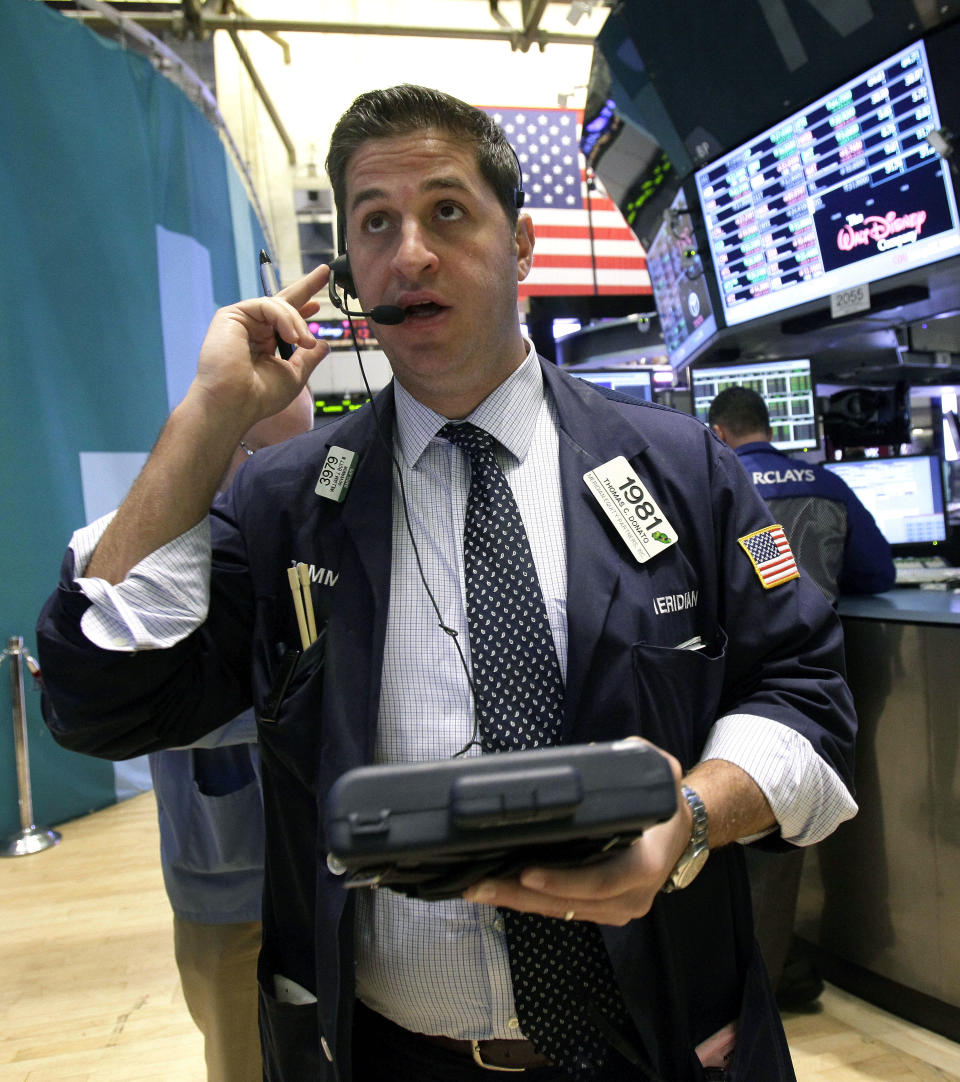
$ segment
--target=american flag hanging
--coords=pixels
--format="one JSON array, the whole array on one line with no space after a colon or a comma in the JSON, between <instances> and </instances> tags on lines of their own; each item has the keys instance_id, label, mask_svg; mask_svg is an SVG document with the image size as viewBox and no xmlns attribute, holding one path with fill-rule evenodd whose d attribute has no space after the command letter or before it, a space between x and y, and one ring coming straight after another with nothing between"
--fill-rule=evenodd
<instances>
[{"instance_id":1,"label":"american flag hanging","mask_svg":"<svg viewBox=\"0 0 960 1082\"><path fill-rule=\"evenodd\" d=\"M749 557L764 588L768 589L800 576L793 554L781 525L775 524L737 540Z\"/></svg>"},{"instance_id":2,"label":"american flag hanging","mask_svg":"<svg viewBox=\"0 0 960 1082\"><path fill-rule=\"evenodd\" d=\"M489 107L484 110L499 124L516 151L523 170L526 195L524 210L532 215L536 237L533 270L519 286L519 297L603 294L648 295L652 293L644 250L614 203L607 196L597 180L595 190L588 192L578 146L581 113L575 110ZM591 249L591 219L593 244Z\"/></svg>"}]
</instances>

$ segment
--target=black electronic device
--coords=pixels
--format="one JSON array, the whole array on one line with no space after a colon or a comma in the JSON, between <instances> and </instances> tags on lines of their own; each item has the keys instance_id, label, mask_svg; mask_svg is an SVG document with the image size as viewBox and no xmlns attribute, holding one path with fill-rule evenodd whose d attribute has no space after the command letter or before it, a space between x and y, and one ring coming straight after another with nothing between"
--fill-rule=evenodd
<instances>
[{"instance_id":1,"label":"black electronic device","mask_svg":"<svg viewBox=\"0 0 960 1082\"><path fill-rule=\"evenodd\" d=\"M816 415L816 403L809 359L746 362L720 366L695 365L689 370L695 416L707 423L710 404L721 391L733 386L741 386L756 391L765 402L773 435L770 443L781 451L806 451L818 449L819 443Z\"/></svg>"},{"instance_id":2,"label":"black electronic device","mask_svg":"<svg viewBox=\"0 0 960 1082\"><path fill-rule=\"evenodd\" d=\"M902 456L824 463L825 467L846 482L871 514L896 556L927 555L943 550L947 532L942 465L938 455L906 455Z\"/></svg>"},{"instance_id":3,"label":"black electronic device","mask_svg":"<svg viewBox=\"0 0 960 1082\"><path fill-rule=\"evenodd\" d=\"M891 387L862 387L846 388L831 395L823 414L824 434L836 448L895 446L910 442L910 422L909 391L905 381L901 381Z\"/></svg>"},{"instance_id":4,"label":"black electronic device","mask_svg":"<svg viewBox=\"0 0 960 1082\"><path fill-rule=\"evenodd\" d=\"M574 866L600 859L634 840L650 827L671 817L676 809L676 788L668 759L645 741L626 740L588 745L559 746L438 761L363 767L346 772L331 786L326 805L326 837L332 868L345 871L347 887L378 886L430 900L456 896L483 877L512 877L528 866Z\"/></svg>"},{"instance_id":5,"label":"black electronic device","mask_svg":"<svg viewBox=\"0 0 960 1082\"><path fill-rule=\"evenodd\" d=\"M960 220L949 168L928 139L941 128L934 78L924 41L916 41L696 172L695 181L719 291L723 322L730 327L960 254Z\"/></svg>"}]
</instances>

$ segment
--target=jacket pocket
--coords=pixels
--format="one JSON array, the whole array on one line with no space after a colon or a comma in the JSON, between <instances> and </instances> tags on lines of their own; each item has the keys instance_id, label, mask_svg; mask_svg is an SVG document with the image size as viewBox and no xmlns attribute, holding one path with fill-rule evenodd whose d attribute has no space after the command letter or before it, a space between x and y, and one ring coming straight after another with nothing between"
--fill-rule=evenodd
<instances>
[{"instance_id":1,"label":"jacket pocket","mask_svg":"<svg viewBox=\"0 0 960 1082\"><path fill-rule=\"evenodd\" d=\"M315 791L317 776L318 737L326 662L326 635L322 633L306 652L288 651L279 662L273 674L270 689L258 712L258 732L262 761L266 771L278 771L291 775L311 793Z\"/></svg>"},{"instance_id":2,"label":"jacket pocket","mask_svg":"<svg viewBox=\"0 0 960 1082\"><path fill-rule=\"evenodd\" d=\"M333 1082L336 1075L327 1059L321 1055L316 1003L295 1004L279 1001L266 987L261 979L259 989L260 1010L259 1021L265 1082Z\"/></svg>"},{"instance_id":3,"label":"jacket pocket","mask_svg":"<svg viewBox=\"0 0 960 1082\"><path fill-rule=\"evenodd\" d=\"M255 779L234 792L216 796L204 795L195 785L190 795L189 829L183 832L180 864L189 870L205 873L250 870L263 867L263 803L259 780Z\"/></svg>"},{"instance_id":4,"label":"jacket pocket","mask_svg":"<svg viewBox=\"0 0 960 1082\"><path fill-rule=\"evenodd\" d=\"M724 679L727 638L721 628L715 634L701 649L669 648L643 643L634 644L632 658L635 696L641 736L676 756L686 770L698 759L709 730L717 716Z\"/></svg>"}]
</instances>

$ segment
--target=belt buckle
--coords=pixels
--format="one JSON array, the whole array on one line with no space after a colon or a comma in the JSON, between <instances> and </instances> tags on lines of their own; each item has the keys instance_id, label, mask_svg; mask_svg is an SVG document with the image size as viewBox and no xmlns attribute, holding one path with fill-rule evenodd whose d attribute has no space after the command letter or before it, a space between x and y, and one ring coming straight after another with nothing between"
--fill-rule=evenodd
<instances>
[{"instance_id":1,"label":"belt buckle","mask_svg":"<svg viewBox=\"0 0 960 1082\"><path fill-rule=\"evenodd\" d=\"M479 1066L489 1071L512 1072L510 1073L523 1072L527 1069L520 1066L516 1068L506 1067L500 1067L486 1063L482 1058L478 1039L474 1039L470 1041L473 1060Z\"/></svg>"}]
</instances>

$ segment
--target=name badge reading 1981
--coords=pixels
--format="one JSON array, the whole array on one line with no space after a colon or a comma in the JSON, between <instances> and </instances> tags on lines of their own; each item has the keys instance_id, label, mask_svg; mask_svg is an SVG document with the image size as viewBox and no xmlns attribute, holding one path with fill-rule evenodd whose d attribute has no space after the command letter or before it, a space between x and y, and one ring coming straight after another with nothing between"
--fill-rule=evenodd
<instances>
[{"instance_id":1,"label":"name badge reading 1981","mask_svg":"<svg viewBox=\"0 0 960 1082\"><path fill-rule=\"evenodd\" d=\"M676 533L645 485L632 469L625 457L619 456L584 475L584 480L638 562L644 563L675 543L677 539Z\"/></svg>"}]
</instances>

